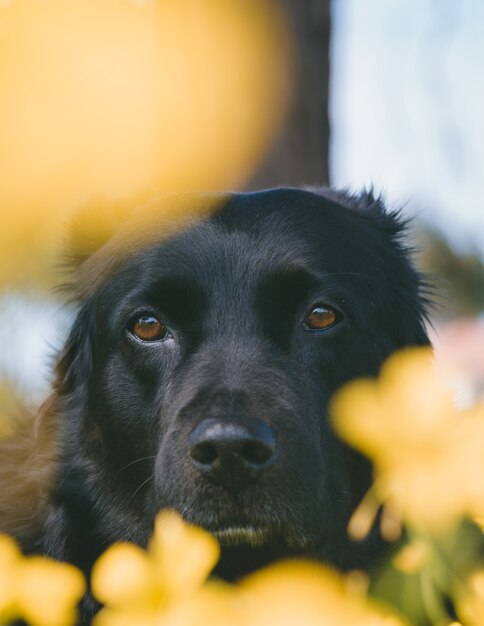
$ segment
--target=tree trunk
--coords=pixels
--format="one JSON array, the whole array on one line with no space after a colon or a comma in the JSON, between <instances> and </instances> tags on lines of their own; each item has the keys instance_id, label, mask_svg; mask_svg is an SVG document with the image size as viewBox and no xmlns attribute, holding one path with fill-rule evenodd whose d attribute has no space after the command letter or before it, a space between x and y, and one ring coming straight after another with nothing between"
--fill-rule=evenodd
<instances>
[{"instance_id":1,"label":"tree trunk","mask_svg":"<svg viewBox=\"0 0 484 626\"><path fill-rule=\"evenodd\" d=\"M288 23L293 32L294 40L294 63L295 71L292 104L288 117L262 165L248 185L252 189L284 185L295 186L310 184L324 185L329 183L328 160L329 134L328 103L330 26L331 25L330 0L279 0L280 7L287 16Z\"/></svg>"}]
</instances>

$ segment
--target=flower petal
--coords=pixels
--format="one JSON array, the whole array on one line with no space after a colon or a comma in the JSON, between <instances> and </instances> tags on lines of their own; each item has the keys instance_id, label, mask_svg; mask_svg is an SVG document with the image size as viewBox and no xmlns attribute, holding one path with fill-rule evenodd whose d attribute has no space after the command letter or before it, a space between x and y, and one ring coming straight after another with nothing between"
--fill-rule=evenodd
<instances>
[{"instance_id":1,"label":"flower petal","mask_svg":"<svg viewBox=\"0 0 484 626\"><path fill-rule=\"evenodd\" d=\"M112 546L98 559L93 568L91 584L95 597L102 602L111 606L118 607L144 603L149 605L157 601L156 592L157 587L155 577L155 570L147 553L136 545L127 543L119 543Z\"/></svg>"},{"instance_id":2,"label":"flower petal","mask_svg":"<svg viewBox=\"0 0 484 626\"><path fill-rule=\"evenodd\" d=\"M85 590L85 582L82 573L72 565L55 561L40 556L26 557L19 566L17 596L17 600L21 615L33 626L70 626L76 620L77 614L76 607Z\"/></svg>"},{"instance_id":3,"label":"flower petal","mask_svg":"<svg viewBox=\"0 0 484 626\"><path fill-rule=\"evenodd\" d=\"M212 535L198 527L185 523L179 514L171 510L165 510L158 514L155 525L155 531L150 544L150 551L155 559L158 576L162 578L170 594L177 595L187 595L199 587L204 581L218 560L220 551L218 543Z\"/></svg>"}]
</instances>

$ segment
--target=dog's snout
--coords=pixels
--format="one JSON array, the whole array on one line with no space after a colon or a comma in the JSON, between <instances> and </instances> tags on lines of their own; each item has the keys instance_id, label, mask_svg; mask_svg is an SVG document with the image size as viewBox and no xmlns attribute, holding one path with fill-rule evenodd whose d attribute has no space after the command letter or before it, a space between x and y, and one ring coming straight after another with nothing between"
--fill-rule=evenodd
<instances>
[{"instance_id":1,"label":"dog's snout","mask_svg":"<svg viewBox=\"0 0 484 626\"><path fill-rule=\"evenodd\" d=\"M191 434L191 442L190 455L192 463L211 481L224 487L230 491L236 492L257 478L274 460L276 452L276 438L270 426L266 423L260 420L243 423L221 418L208 418L199 423Z\"/></svg>"}]
</instances>

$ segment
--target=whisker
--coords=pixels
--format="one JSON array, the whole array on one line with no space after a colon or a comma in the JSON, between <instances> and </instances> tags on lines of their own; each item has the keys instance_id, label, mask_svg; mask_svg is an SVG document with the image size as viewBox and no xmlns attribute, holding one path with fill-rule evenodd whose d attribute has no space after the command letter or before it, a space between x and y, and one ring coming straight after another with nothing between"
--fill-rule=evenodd
<instances>
[{"instance_id":1,"label":"whisker","mask_svg":"<svg viewBox=\"0 0 484 626\"><path fill-rule=\"evenodd\" d=\"M129 501L130 503L133 499L142 488L144 486L151 480L154 478L154 474L151 474L150 476L139 485L131 496Z\"/></svg>"},{"instance_id":2,"label":"whisker","mask_svg":"<svg viewBox=\"0 0 484 626\"><path fill-rule=\"evenodd\" d=\"M156 458L156 456L155 455L152 455L144 457L132 461L123 467L118 470L118 473L120 473L128 468L133 465L146 460L150 460Z\"/></svg>"},{"instance_id":3,"label":"whisker","mask_svg":"<svg viewBox=\"0 0 484 626\"><path fill-rule=\"evenodd\" d=\"M371 277L362 273L358 272L328 272L327 276L331 277L338 276L355 276L369 280L371 280Z\"/></svg>"}]
</instances>

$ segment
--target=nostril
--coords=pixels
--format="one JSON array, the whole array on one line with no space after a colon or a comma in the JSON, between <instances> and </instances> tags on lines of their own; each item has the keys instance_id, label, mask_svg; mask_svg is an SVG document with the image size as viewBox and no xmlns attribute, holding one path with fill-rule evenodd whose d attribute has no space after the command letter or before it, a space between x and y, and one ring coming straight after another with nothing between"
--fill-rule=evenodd
<instances>
[{"instance_id":1,"label":"nostril","mask_svg":"<svg viewBox=\"0 0 484 626\"><path fill-rule=\"evenodd\" d=\"M214 483L224 487L230 491L237 491L260 476L276 458L276 437L271 427L261 420L240 419L236 420L218 418L206 418L196 425L190 435L190 443L189 455L191 463L208 479Z\"/></svg>"},{"instance_id":2,"label":"nostril","mask_svg":"<svg viewBox=\"0 0 484 626\"><path fill-rule=\"evenodd\" d=\"M242 446L241 455L244 460L255 465L262 465L271 459L274 453L273 448L260 442L248 442Z\"/></svg>"},{"instance_id":3,"label":"nostril","mask_svg":"<svg viewBox=\"0 0 484 626\"><path fill-rule=\"evenodd\" d=\"M199 463L206 465L212 465L216 459L218 455L216 446L210 442L203 442L191 447L190 454L191 458Z\"/></svg>"}]
</instances>

